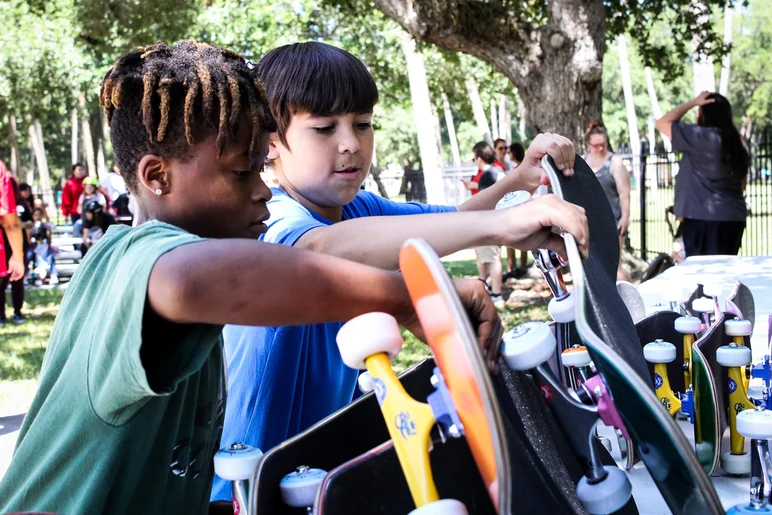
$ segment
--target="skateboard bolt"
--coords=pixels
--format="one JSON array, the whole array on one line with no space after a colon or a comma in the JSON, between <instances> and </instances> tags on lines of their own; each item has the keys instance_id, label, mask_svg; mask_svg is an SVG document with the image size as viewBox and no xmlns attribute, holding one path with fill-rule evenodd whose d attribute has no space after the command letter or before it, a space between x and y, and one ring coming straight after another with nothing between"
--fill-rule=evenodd
<instances>
[{"instance_id":1,"label":"skateboard bolt","mask_svg":"<svg viewBox=\"0 0 772 515\"><path fill-rule=\"evenodd\" d=\"M296 472L300 474L307 473L310 469L310 467L306 465L301 465L296 468Z\"/></svg>"},{"instance_id":2,"label":"skateboard bolt","mask_svg":"<svg viewBox=\"0 0 772 515\"><path fill-rule=\"evenodd\" d=\"M235 451L242 450L246 448L244 444L240 442L236 442L231 445L228 450Z\"/></svg>"},{"instance_id":3,"label":"skateboard bolt","mask_svg":"<svg viewBox=\"0 0 772 515\"><path fill-rule=\"evenodd\" d=\"M439 379L436 375L432 375L430 381L433 387L437 387L439 383Z\"/></svg>"},{"instance_id":4,"label":"skateboard bolt","mask_svg":"<svg viewBox=\"0 0 772 515\"><path fill-rule=\"evenodd\" d=\"M458 428L455 424L451 424L448 430L450 436L456 438L460 437L460 433Z\"/></svg>"}]
</instances>

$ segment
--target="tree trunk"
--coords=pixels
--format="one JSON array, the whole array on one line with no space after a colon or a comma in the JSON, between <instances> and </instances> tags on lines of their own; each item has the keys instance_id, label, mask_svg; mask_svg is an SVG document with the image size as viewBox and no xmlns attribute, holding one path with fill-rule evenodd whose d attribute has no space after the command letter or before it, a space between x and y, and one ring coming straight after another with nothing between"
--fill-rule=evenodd
<instances>
[{"instance_id":1,"label":"tree trunk","mask_svg":"<svg viewBox=\"0 0 772 515\"><path fill-rule=\"evenodd\" d=\"M699 42L696 35L692 39L693 53L692 57L693 61L694 91L697 96L703 91L715 92L716 88L713 59L709 56L697 53L696 49ZM698 7L700 11L705 12L704 5L698 0L691 2ZM707 15L702 14L698 19L698 23L702 24L706 21Z\"/></svg>"},{"instance_id":2,"label":"tree trunk","mask_svg":"<svg viewBox=\"0 0 772 515\"><path fill-rule=\"evenodd\" d=\"M41 124L38 120L33 120L29 125L29 132L30 144L34 153L40 178L40 184L44 202L48 205L49 211L49 217L51 214L50 209L55 207L53 192L51 185L49 172Z\"/></svg>"},{"instance_id":3,"label":"tree trunk","mask_svg":"<svg viewBox=\"0 0 772 515\"><path fill-rule=\"evenodd\" d=\"M524 147L527 146L526 125L526 119L527 115L525 107L521 97L518 95L518 113L519 123L518 130L519 134L520 142Z\"/></svg>"},{"instance_id":4,"label":"tree trunk","mask_svg":"<svg viewBox=\"0 0 772 515\"><path fill-rule=\"evenodd\" d=\"M81 109L81 119L82 137L84 145L84 149L86 158L86 167L90 176L97 177L96 162L92 135L86 109L85 94L81 92L79 95L79 101Z\"/></svg>"},{"instance_id":5,"label":"tree trunk","mask_svg":"<svg viewBox=\"0 0 772 515\"><path fill-rule=\"evenodd\" d=\"M104 147L103 142L101 137L99 140L97 147L97 175L100 181L107 177L107 168L104 151Z\"/></svg>"},{"instance_id":6,"label":"tree trunk","mask_svg":"<svg viewBox=\"0 0 772 515\"><path fill-rule=\"evenodd\" d=\"M427 195L427 203L432 204L445 204L440 152L437 147L435 122L436 118L432 110L423 55L418 52L413 38L407 33L402 32L402 46L406 57L413 109L417 133Z\"/></svg>"},{"instance_id":7,"label":"tree trunk","mask_svg":"<svg viewBox=\"0 0 772 515\"><path fill-rule=\"evenodd\" d=\"M499 139L499 126L497 114L497 108L496 104L495 99L491 98L490 109L491 127L493 140Z\"/></svg>"},{"instance_id":8,"label":"tree trunk","mask_svg":"<svg viewBox=\"0 0 772 515\"><path fill-rule=\"evenodd\" d=\"M722 62L722 69L720 78L719 93L724 96L728 95L729 82L730 76L731 56L731 52L725 55ZM730 3L727 3L725 8L724 29L724 42L731 45L733 38L733 9Z\"/></svg>"},{"instance_id":9,"label":"tree trunk","mask_svg":"<svg viewBox=\"0 0 772 515\"><path fill-rule=\"evenodd\" d=\"M649 97L652 109L652 113L655 119L659 119L662 115L653 81L652 70L648 67L644 67L644 73ZM670 139L660 132L661 139L662 138L665 150L669 153L672 151L672 145ZM654 150L654 141L650 142L652 153Z\"/></svg>"},{"instance_id":10,"label":"tree trunk","mask_svg":"<svg viewBox=\"0 0 772 515\"><path fill-rule=\"evenodd\" d=\"M109 128L104 110L100 108L98 111L98 115L102 134L101 142L104 154L106 160L112 156L113 150L111 144L110 136L109 132ZM110 164L110 168L108 171L112 170L112 166ZM114 160L114 157L111 159Z\"/></svg>"},{"instance_id":11,"label":"tree trunk","mask_svg":"<svg viewBox=\"0 0 772 515\"><path fill-rule=\"evenodd\" d=\"M474 78L468 77L465 82L466 86L472 105L475 121L481 134L481 138L491 144L493 143L491 136L491 132L488 126L487 118L485 114L485 110L480 97L478 88Z\"/></svg>"},{"instance_id":12,"label":"tree trunk","mask_svg":"<svg viewBox=\"0 0 772 515\"><path fill-rule=\"evenodd\" d=\"M623 35L618 37L618 50L620 65L626 108L628 124L630 148L633 158L633 166L634 172L637 177L639 173L640 157L640 140L637 122L637 118L634 105L629 67L629 62L626 43L626 37Z\"/></svg>"},{"instance_id":13,"label":"tree trunk","mask_svg":"<svg viewBox=\"0 0 772 515\"><path fill-rule=\"evenodd\" d=\"M18 144L16 120L15 116L13 112L8 112L8 121L9 139L11 146L11 153L9 165L12 174L18 177L20 169L20 154Z\"/></svg>"},{"instance_id":14,"label":"tree trunk","mask_svg":"<svg viewBox=\"0 0 772 515\"><path fill-rule=\"evenodd\" d=\"M456 166L460 166L461 161L459 148L452 113L447 96L443 90L442 94L445 121L449 137L451 150L453 161Z\"/></svg>"},{"instance_id":15,"label":"tree trunk","mask_svg":"<svg viewBox=\"0 0 772 515\"><path fill-rule=\"evenodd\" d=\"M601 118L602 82L602 60L605 47L605 5L600 0L551 0L546 3L544 23L535 25L517 18L517 13L508 11L506 3L450 2L446 0L374 0L377 7L416 37L449 49L464 52L488 62L509 78L519 91L527 111L530 124L538 132L556 132L580 142L588 120Z\"/></svg>"},{"instance_id":16,"label":"tree trunk","mask_svg":"<svg viewBox=\"0 0 772 515\"><path fill-rule=\"evenodd\" d=\"M78 126L78 122L77 109L73 108L71 115L71 163L69 164L74 164L79 161L79 143Z\"/></svg>"},{"instance_id":17,"label":"tree trunk","mask_svg":"<svg viewBox=\"0 0 772 515\"><path fill-rule=\"evenodd\" d=\"M507 97L504 95L500 95L498 116L499 124L499 137L505 140L508 146L511 142L511 125L508 114L509 114L507 107Z\"/></svg>"}]
</instances>

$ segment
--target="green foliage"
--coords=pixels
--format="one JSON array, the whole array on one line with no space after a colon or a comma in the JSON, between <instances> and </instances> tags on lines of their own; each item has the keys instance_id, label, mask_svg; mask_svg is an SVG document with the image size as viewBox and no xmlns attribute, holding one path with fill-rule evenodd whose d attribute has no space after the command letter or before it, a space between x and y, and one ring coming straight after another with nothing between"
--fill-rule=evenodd
<instances>
[{"instance_id":1,"label":"green foliage","mask_svg":"<svg viewBox=\"0 0 772 515\"><path fill-rule=\"evenodd\" d=\"M772 13L770 0L750 0L747 8L735 22L734 43L729 93L737 123L745 115L749 116L755 125L767 125L772 123L772 70L770 66L772 59Z\"/></svg>"}]
</instances>

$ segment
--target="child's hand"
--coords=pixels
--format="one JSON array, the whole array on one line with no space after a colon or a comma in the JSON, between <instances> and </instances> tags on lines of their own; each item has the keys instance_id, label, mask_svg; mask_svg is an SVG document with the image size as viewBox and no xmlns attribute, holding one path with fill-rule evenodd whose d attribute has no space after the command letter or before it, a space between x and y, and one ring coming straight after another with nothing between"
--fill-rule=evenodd
<instances>
[{"instance_id":1,"label":"child's hand","mask_svg":"<svg viewBox=\"0 0 772 515\"><path fill-rule=\"evenodd\" d=\"M553 227L559 227L562 231L572 234L576 240L580 253L586 258L589 251L589 231L587 219L584 208L577 206L552 195L544 195L524 204L514 207L497 211L497 216L502 216L504 219L500 226L506 229L499 244L524 250L545 249L557 252L563 259L567 259L563 238L551 231Z\"/></svg>"},{"instance_id":2,"label":"child's hand","mask_svg":"<svg viewBox=\"0 0 772 515\"><path fill-rule=\"evenodd\" d=\"M559 135L546 133L538 135L529 146L522 164L515 169L515 173L509 173L506 179L522 181L517 189L524 189L532 192L540 185L548 185L549 181L541 166L541 159L548 154L553 158L558 169L566 176L572 176L575 157L575 150L571 140Z\"/></svg>"},{"instance_id":3,"label":"child's hand","mask_svg":"<svg viewBox=\"0 0 772 515\"><path fill-rule=\"evenodd\" d=\"M492 374L498 374L498 362L503 332L503 327L495 307L482 282L478 280L464 279L456 279L454 282L461 301L465 308L475 330L479 345L483 349L484 359ZM398 319L399 323L423 341L427 341L417 317L414 313L407 319Z\"/></svg>"}]
</instances>

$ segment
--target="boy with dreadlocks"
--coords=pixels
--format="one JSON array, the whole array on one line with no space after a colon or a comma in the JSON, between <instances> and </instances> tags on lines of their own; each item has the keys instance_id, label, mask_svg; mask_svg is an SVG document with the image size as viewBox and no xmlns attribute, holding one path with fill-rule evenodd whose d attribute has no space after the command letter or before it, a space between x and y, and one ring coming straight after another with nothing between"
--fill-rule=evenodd
<instances>
[{"instance_id":1,"label":"boy with dreadlocks","mask_svg":"<svg viewBox=\"0 0 772 515\"><path fill-rule=\"evenodd\" d=\"M492 211L498 201L507 191L537 189L543 174L538 161L548 152L565 173L571 173L575 153L569 139L545 134L534 139L523 165L515 172L458 207L432 206L411 202L398 204L359 189L369 171L374 145L372 124L373 108L379 98L375 82L362 62L346 51L320 42L287 45L269 52L257 67L267 90L270 107L277 126L269 144L269 156L280 187L274 188L268 229L263 240L330 254L386 269L397 269L400 246L410 237L424 237L440 255L482 245L506 245L525 249L548 248L564 253L563 240L550 232L555 225L575 235L586 252L587 226L583 210L552 195L509 210ZM351 401L358 372L344 366L335 341L341 322L290 327L226 327L224 335L228 368L229 403L226 409L223 442L244 441L267 450L303 430ZM212 499L229 499L232 491L226 482L216 478ZM495 370L495 359L488 365Z\"/></svg>"},{"instance_id":2,"label":"boy with dreadlocks","mask_svg":"<svg viewBox=\"0 0 772 515\"><path fill-rule=\"evenodd\" d=\"M272 194L259 177L267 152L266 98L251 64L232 51L188 41L169 46L161 43L124 55L105 76L99 98L108 116L117 162L144 218L137 228L112 225L80 264L61 305L41 370L40 387L22 427L13 461L0 486L0 512L28 510L73 514L100 513L125 514L206 513L213 475L213 456L219 443L225 398L220 335L223 323L277 325L343 320L365 312L383 310L409 322L414 315L404 283L398 275L331 257L256 241L268 216L266 203ZM483 299L484 291L465 281L457 284L478 322L481 343L501 329L494 307Z\"/></svg>"}]
</instances>

